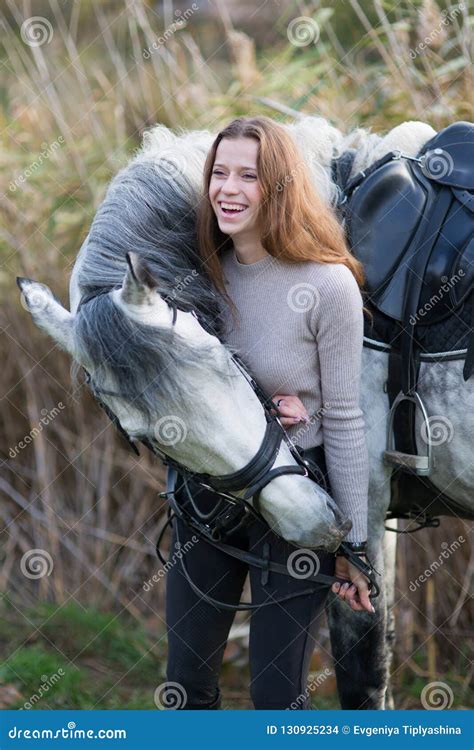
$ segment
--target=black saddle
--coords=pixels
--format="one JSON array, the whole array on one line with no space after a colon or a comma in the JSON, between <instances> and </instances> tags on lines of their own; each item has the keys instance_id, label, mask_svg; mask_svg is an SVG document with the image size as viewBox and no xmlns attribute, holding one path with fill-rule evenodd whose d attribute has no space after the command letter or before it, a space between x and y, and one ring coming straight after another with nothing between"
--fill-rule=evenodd
<instances>
[{"instance_id":1,"label":"black saddle","mask_svg":"<svg viewBox=\"0 0 474 750\"><path fill-rule=\"evenodd\" d=\"M417 158L406 157L396 151L385 156L364 173L357 175L344 189L348 200L345 212L347 237L353 254L363 263L366 277L365 295L368 303L386 316L402 324L404 332L400 338L401 350L405 353L403 392L407 394L414 384L414 374L408 363L412 360L417 327L431 326L454 314L468 302L474 306L473 284L474 280L474 125L459 121L439 133L424 146ZM474 361L467 359L464 375L466 379L472 372ZM474 348L471 335L469 349Z\"/></svg>"},{"instance_id":2,"label":"black saddle","mask_svg":"<svg viewBox=\"0 0 474 750\"><path fill-rule=\"evenodd\" d=\"M389 370L387 389L392 409L389 428L388 449L384 455L387 462L414 474L429 475L431 468L431 440L424 456L416 455L415 412L420 408L426 423L427 414L417 391L420 355L428 340L433 345L449 340L453 358L465 357L463 374L466 381L472 373L474 364L474 124L458 121L432 138L415 158L392 151L350 180L346 179L355 154L348 151L332 163L333 178L344 194L339 206L352 254L363 263L366 279L364 291L365 303L374 314L375 328L391 334L384 342L390 345Z\"/></svg>"}]
</instances>

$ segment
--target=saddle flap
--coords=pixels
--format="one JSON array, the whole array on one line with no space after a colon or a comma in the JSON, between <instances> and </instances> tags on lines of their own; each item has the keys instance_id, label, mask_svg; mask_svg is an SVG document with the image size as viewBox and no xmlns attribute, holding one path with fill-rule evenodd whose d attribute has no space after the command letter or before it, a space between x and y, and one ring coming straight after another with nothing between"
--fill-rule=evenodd
<instances>
[{"instance_id":1,"label":"saddle flap","mask_svg":"<svg viewBox=\"0 0 474 750\"><path fill-rule=\"evenodd\" d=\"M403 292L406 282L405 275L409 271L405 259L424 213L430 188L430 182L420 182L410 164L402 159L388 162L364 180L354 192L347 206L346 223L348 238L353 254L363 265L366 278L366 291L369 301L392 318L402 320Z\"/></svg>"},{"instance_id":2,"label":"saddle flap","mask_svg":"<svg viewBox=\"0 0 474 750\"><path fill-rule=\"evenodd\" d=\"M474 190L474 124L464 121L460 121L449 126L436 135L426 143L418 155L422 160L422 172L431 180L452 187L470 190Z\"/></svg>"},{"instance_id":3,"label":"saddle flap","mask_svg":"<svg viewBox=\"0 0 474 750\"><path fill-rule=\"evenodd\" d=\"M453 201L439 231L424 274L422 287L416 315L418 325L429 326L442 321L460 307L473 287L474 275L474 214L464 206L460 207L458 201ZM440 192L451 192L449 188L443 187Z\"/></svg>"},{"instance_id":4,"label":"saddle flap","mask_svg":"<svg viewBox=\"0 0 474 750\"><path fill-rule=\"evenodd\" d=\"M474 284L474 237L471 237L459 257L456 258L451 269L451 273L450 282L456 282L451 284L450 294L452 303L455 308L459 306L468 296L472 292Z\"/></svg>"}]
</instances>

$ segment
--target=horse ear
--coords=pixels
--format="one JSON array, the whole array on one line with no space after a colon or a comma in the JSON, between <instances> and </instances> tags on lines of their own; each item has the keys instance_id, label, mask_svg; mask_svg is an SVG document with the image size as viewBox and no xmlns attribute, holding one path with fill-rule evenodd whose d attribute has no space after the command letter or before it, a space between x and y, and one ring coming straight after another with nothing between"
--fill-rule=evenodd
<instances>
[{"instance_id":1,"label":"horse ear","mask_svg":"<svg viewBox=\"0 0 474 750\"><path fill-rule=\"evenodd\" d=\"M158 283L146 261L136 253L128 252L126 258L128 267L122 288L122 298L124 302L137 305L143 303L148 296L158 288Z\"/></svg>"},{"instance_id":2,"label":"horse ear","mask_svg":"<svg viewBox=\"0 0 474 750\"><path fill-rule=\"evenodd\" d=\"M43 284L24 277L17 277L16 281L21 291L21 303L31 314L35 323L48 334L64 349L74 356L73 315L61 305L47 286Z\"/></svg>"}]
</instances>

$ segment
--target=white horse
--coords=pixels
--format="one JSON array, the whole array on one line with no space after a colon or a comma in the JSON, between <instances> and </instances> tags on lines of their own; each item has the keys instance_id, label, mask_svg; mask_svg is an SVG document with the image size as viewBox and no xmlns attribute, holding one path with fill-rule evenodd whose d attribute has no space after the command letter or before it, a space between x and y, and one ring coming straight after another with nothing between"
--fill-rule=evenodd
<instances>
[{"instance_id":1,"label":"white horse","mask_svg":"<svg viewBox=\"0 0 474 750\"><path fill-rule=\"evenodd\" d=\"M132 439L148 439L163 452L193 472L221 476L241 469L254 457L263 441L267 423L262 405L249 382L217 338L204 330L193 313L177 310L174 324L172 310L157 291L157 284L143 260L135 254L129 254L129 265L122 286L99 298L100 303L90 312L85 304L75 316L64 308L45 285L23 278L17 279L24 299L36 323L44 330L84 368L98 385L99 397L117 417L122 427ZM350 521L343 519L331 497L319 486L303 475L289 474L274 478L260 493L260 508L263 516L274 531L292 543L304 547L335 551L351 526ZM133 349L138 351L137 376L130 389L134 395L127 394L128 381L114 370L114 357L123 345L128 369L134 368ZM272 468L298 465L284 440ZM107 340L99 355L84 332L93 323L95 344L100 337ZM150 389L152 384L150 408L139 396ZM145 349L152 341L155 352ZM234 493L240 498L244 490Z\"/></svg>"},{"instance_id":2,"label":"white horse","mask_svg":"<svg viewBox=\"0 0 474 750\"><path fill-rule=\"evenodd\" d=\"M20 285L36 322L94 375L94 361L88 360L82 328L77 323L80 296L106 290L111 305L131 320L145 322L149 330L170 330L171 312L165 301L172 295L184 309L195 309L201 322L210 334L206 336L190 313L178 312L177 328L184 347L194 352L201 347L213 354L201 358L202 369L183 362L171 367L176 399L158 402L150 423L162 425L171 414L183 422L187 431L184 439L175 445L162 444L163 450L195 470L217 474L241 468L258 450L266 425L260 404L243 377L233 372L224 349L213 334L219 334L218 319L205 313L215 301L209 295L209 283L194 251L195 208L201 188L204 161L214 135L205 131L177 135L160 125L147 134L141 152L113 181L77 259L70 285L71 314L59 305L45 288L25 279ZM384 578L381 596L374 602L377 616L353 612L336 598L331 600L328 610L340 701L343 708L381 709L393 706L388 683L394 635L393 612L396 536L385 534L385 517L391 501L391 467L384 464L390 406L385 387L388 373L388 352L368 348L364 349L361 395L370 460L369 509L369 555ZM430 479L438 491L447 493L470 517L474 511L474 464L471 459L474 428L474 379L462 381L462 361L437 362L427 359L420 368L419 389L429 415L448 415L453 428L450 440L433 445L434 469ZM312 173L315 184L328 203L334 202L338 191L331 178L331 159L350 148L357 149L351 176L371 165L386 153L395 149L413 157L436 132L421 121L402 123L383 137L359 129L345 135L321 118L305 117L288 127ZM347 529L324 492L302 476L286 476L273 480L262 493L262 507L269 525L287 539L303 546L334 549ZM130 435L149 434L150 422L130 399L103 397ZM132 251L147 261L160 281L162 293L152 293L145 274L139 284L140 269L124 278L126 253ZM124 383L99 367L100 387L112 391ZM201 399L190 398L187 388L198 383ZM284 447L277 462L292 463L291 455ZM212 392L212 404L218 400L219 410L208 408ZM108 323L107 333L118 343ZM198 269L196 277L188 284L187 280Z\"/></svg>"}]
</instances>

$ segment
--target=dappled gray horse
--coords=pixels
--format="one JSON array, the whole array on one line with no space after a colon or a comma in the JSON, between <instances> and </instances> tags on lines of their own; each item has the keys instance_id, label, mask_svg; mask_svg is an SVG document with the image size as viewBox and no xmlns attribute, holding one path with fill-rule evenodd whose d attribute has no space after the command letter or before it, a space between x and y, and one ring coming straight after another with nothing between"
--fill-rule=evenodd
<instances>
[{"instance_id":1,"label":"dappled gray horse","mask_svg":"<svg viewBox=\"0 0 474 750\"><path fill-rule=\"evenodd\" d=\"M66 311L44 286L24 280L21 288L36 322L89 371L104 400L131 436L151 435L164 451L194 470L218 474L241 468L257 451L266 427L262 407L243 375L231 366L226 348L219 343L221 301L210 284L196 252L196 209L201 191L204 161L214 136L206 131L176 135L161 125L146 133L141 151L112 182L77 259L70 282L70 312ZM364 348L361 399L370 458L369 515L369 555L383 576L382 595L375 601L376 617L352 610L332 597L328 610L340 700L343 708L379 709L392 706L388 685L393 636L393 606L396 536L385 534L385 517L391 501L391 468L383 462L390 408L385 386L388 372L388 351ZM434 470L430 480L441 491L448 490L459 507L473 512L474 466L469 458L474 427L474 379L462 381L462 361L423 362L422 366L419 388L430 415L448 415L453 429L449 442L433 446ZM321 118L305 117L288 127L313 174L315 184L328 203L335 204L339 191L332 179L331 158L355 148L352 175L376 162L381 156L395 148L414 157L435 132L426 124L411 121L395 128L383 138L360 129L345 136ZM262 511L270 526L287 539L302 546L335 549L347 528L326 494L303 476L286 476L275 479L262 491ZM127 271L126 253L135 253L151 270L153 279L139 269ZM173 332L171 303L178 305L177 328ZM279 461L294 461L285 445Z\"/></svg>"}]
</instances>

